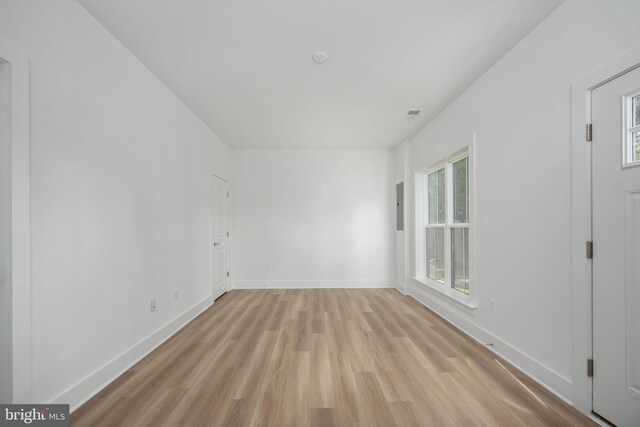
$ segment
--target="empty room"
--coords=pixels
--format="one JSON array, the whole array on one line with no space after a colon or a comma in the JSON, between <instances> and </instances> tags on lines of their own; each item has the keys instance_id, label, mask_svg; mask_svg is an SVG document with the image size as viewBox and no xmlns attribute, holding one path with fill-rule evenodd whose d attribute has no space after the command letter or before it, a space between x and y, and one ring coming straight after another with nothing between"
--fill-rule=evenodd
<instances>
[{"instance_id":1,"label":"empty room","mask_svg":"<svg viewBox=\"0 0 640 427\"><path fill-rule=\"evenodd\" d=\"M599 426L640 427L640 0L0 0L0 426L381 426Z\"/></svg>"}]
</instances>

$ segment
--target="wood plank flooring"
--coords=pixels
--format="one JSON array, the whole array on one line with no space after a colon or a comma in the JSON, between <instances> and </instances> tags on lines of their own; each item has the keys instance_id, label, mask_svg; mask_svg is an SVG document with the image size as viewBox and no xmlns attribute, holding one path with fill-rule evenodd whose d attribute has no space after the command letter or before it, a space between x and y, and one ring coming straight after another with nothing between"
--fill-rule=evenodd
<instances>
[{"instance_id":1,"label":"wood plank flooring","mask_svg":"<svg viewBox=\"0 0 640 427\"><path fill-rule=\"evenodd\" d=\"M441 426L581 426L593 423L501 359L466 336L416 301L391 289L323 289L319 290L235 290L228 293L183 329L72 414L72 426Z\"/></svg>"}]
</instances>

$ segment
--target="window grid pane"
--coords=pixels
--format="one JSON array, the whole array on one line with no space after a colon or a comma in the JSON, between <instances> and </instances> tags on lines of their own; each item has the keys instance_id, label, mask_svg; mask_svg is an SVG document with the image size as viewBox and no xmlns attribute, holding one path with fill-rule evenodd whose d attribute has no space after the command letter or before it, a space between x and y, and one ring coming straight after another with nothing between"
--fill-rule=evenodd
<instances>
[{"instance_id":1,"label":"window grid pane","mask_svg":"<svg viewBox=\"0 0 640 427\"><path fill-rule=\"evenodd\" d=\"M444 224L445 218L445 169L443 168L428 175L428 204L429 208L428 219L428 224Z\"/></svg>"},{"instance_id":2,"label":"window grid pane","mask_svg":"<svg viewBox=\"0 0 640 427\"><path fill-rule=\"evenodd\" d=\"M445 228L426 228L426 257L427 277L434 280L444 283L445 279L445 263L444 236Z\"/></svg>"},{"instance_id":3,"label":"window grid pane","mask_svg":"<svg viewBox=\"0 0 640 427\"><path fill-rule=\"evenodd\" d=\"M632 134L633 157L632 161L635 162L640 161L640 131L637 131Z\"/></svg>"},{"instance_id":4,"label":"window grid pane","mask_svg":"<svg viewBox=\"0 0 640 427\"><path fill-rule=\"evenodd\" d=\"M469 295L469 230L466 228L451 228L451 255L452 259L451 266L451 287L455 290L463 293Z\"/></svg>"},{"instance_id":5,"label":"window grid pane","mask_svg":"<svg viewBox=\"0 0 640 427\"><path fill-rule=\"evenodd\" d=\"M632 109L633 125L634 127L640 125L640 95L635 97L632 100Z\"/></svg>"},{"instance_id":6,"label":"window grid pane","mask_svg":"<svg viewBox=\"0 0 640 427\"><path fill-rule=\"evenodd\" d=\"M468 223L468 201L469 197L468 190L468 158L464 158L452 164L453 174L453 223Z\"/></svg>"}]
</instances>

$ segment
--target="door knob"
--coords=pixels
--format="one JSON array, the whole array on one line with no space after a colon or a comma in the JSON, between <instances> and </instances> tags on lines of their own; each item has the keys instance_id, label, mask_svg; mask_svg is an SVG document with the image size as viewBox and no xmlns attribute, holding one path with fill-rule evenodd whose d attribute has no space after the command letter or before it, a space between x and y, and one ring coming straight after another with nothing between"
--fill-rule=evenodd
<instances>
[{"instance_id":1,"label":"door knob","mask_svg":"<svg viewBox=\"0 0 640 427\"><path fill-rule=\"evenodd\" d=\"M221 243L214 242L214 246L220 245Z\"/></svg>"}]
</instances>

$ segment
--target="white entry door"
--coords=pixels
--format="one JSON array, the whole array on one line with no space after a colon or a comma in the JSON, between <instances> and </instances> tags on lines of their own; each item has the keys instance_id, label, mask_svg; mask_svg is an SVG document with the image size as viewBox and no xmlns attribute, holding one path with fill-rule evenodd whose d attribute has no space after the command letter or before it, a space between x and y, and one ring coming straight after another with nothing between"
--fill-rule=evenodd
<instances>
[{"instance_id":1,"label":"white entry door","mask_svg":"<svg viewBox=\"0 0 640 427\"><path fill-rule=\"evenodd\" d=\"M229 188L227 182L218 177L214 176L212 184L211 235L211 251L212 293L215 300L228 291L228 287L229 275L228 271L229 251Z\"/></svg>"},{"instance_id":2,"label":"white entry door","mask_svg":"<svg viewBox=\"0 0 640 427\"><path fill-rule=\"evenodd\" d=\"M619 427L640 427L640 67L605 84L592 92L592 112L593 134L592 146L593 262L593 411Z\"/></svg>"}]
</instances>

